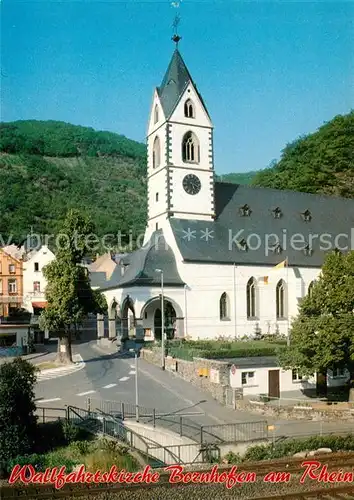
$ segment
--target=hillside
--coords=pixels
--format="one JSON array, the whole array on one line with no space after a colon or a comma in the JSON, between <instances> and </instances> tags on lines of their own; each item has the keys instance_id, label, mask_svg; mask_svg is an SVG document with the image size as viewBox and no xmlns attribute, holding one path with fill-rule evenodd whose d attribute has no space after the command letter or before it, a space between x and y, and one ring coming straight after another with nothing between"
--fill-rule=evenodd
<instances>
[{"instance_id":1,"label":"hillside","mask_svg":"<svg viewBox=\"0 0 354 500\"><path fill-rule=\"evenodd\" d=\"M231 183L238 184L247 185L251 184L253 180L257 173L256 171L249 171L251 172L239 173L231 173L225 174L218 176L216 176L218 181Z\"/></svg>"},{"instance_id":2,"label":"hillside","mask_svg":"<svg viewBox=\"0 0 354 500\"><path fill-rule=\"evenodd\" d=\"M339 115L321 127L314 133L300 138L286 146L282 153L280 160L272 167L259 172L252 181L252 185L282 189L287 189L312 193L319 193L354 198L354 110L346 115Z\"/></svg>"},{"instance_id":3,"label":"hillside","mask_svg":"<svg viewBox=\"0 0 354 500\"><path fill-rule=\"evenodd\" d=\"M28 233L32 227L34 232L44 234L55 233L59 223L69 208L79 208L91 215L96 225L97 235L101 237L110 233L116 235L120 231L127 235L132 231L136 234L144 229L146 213L146 171L145 146L122 136L108 132L96 132L92 129L56 122L21 121L1 125L0 156L0 231L4 242L11 236L19 243Z\"/></svg>"}]
</instances>

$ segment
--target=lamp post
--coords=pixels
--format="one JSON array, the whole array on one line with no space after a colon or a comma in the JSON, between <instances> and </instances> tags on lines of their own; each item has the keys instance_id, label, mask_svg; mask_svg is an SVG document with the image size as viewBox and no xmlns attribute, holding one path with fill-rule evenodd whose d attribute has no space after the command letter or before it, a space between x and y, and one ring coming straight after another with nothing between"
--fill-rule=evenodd
<instances>
[{"instance_id":1,"label":"lamp post","mask_svg":"<svg viewBox=\"0 0 354 500\"><path fill-rule=\"evenodd\" d=\"M129 349L130 352L134 352L135 356L135 396L136 416L136 420L138 423L139 419L139 407L138 388L138 351L135 349Z\"/></svg>"},{"instance_id":2,"label":"lamp post","mask_svg":"<svg viewBox=\"0 0 354 500\"><path fill-rule=\"evenodd\" d=\"M161 370L165 370L165 330L164 326L165 321L164 314L164 281L163 270L159 269L154 270L161 275L161 328Z\"/></svg>"}]
</instances>

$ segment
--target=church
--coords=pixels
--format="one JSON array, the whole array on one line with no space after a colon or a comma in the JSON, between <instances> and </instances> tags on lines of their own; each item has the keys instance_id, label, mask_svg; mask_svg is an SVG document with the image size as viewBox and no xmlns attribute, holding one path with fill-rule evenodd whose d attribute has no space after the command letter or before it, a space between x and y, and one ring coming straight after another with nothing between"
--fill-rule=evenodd
<instances>
[{"instance_id":1,"label":"church","mask_svg":"<svg viewBox=\"0 0 354 500\"><path fill-rule=\"evenodd\" d=\"M277 334L288 335L291 319L297 315L299 301L308 293L319 275L326 253L336 248L345 251L354 247L354 231L353 226L354 200L296 192L245 186L215 181L214 160L213 124L206 105L179 51L177 38L176 47L161 84L154 92L147 132L147 175L148 217L143 245L137 250L121 258L112 271L97 287L105 294L109 308L109 338L127 337L129 333L148 341L161 338L163 320L166 338L205 339L238 339Z\"/></svg>"}]
</instances>

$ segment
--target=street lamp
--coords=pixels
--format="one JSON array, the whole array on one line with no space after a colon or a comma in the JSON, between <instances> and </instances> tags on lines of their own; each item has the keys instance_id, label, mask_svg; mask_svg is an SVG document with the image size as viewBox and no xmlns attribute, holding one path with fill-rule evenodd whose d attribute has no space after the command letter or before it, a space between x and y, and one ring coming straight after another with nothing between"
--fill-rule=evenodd
<instances>
[{"instance_id":1,"label":"street lamp","mask_svg":"<svg viewBox=\"0 0 354 500\"><path fill-rule=\"evenodd\" d=\"M135 349L129 349L129 352L134 352L135 356L135 396L136 416L136 420L138 423L139 419L139 407L138 388L138 351Z\"/></svg>"},{"instance_id":2,"label":"street lamp","mask_svg":"<svg viewBox=\"0 0 354 500\"><path fill-rule=\"evenodd\" d=\"M164 274L162 270L160 269L155 269L155 271L161 275L161 324L162 322L161 329L161 369L165 371L165 341L164 322L165 322L164 315L164 280L163 278Z\"/></svg>"}]
</instances>

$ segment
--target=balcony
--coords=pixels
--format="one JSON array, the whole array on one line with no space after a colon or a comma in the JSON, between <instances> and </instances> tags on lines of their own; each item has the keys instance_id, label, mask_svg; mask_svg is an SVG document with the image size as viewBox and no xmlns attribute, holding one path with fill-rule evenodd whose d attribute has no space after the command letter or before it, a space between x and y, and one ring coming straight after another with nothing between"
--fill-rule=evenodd
<instances>
[{"instance_id":1,"label":"balcony","mask_svg":"<svg viewBox=\"0 0 354 500\"><path fill-rule=\"evenodd\" d=\"M18 295L15 293L12 295L10 292L8 295L0 294L0 303L3 304L22 304L23 302L23 297Z\"/></svg>"}]
</instances>

